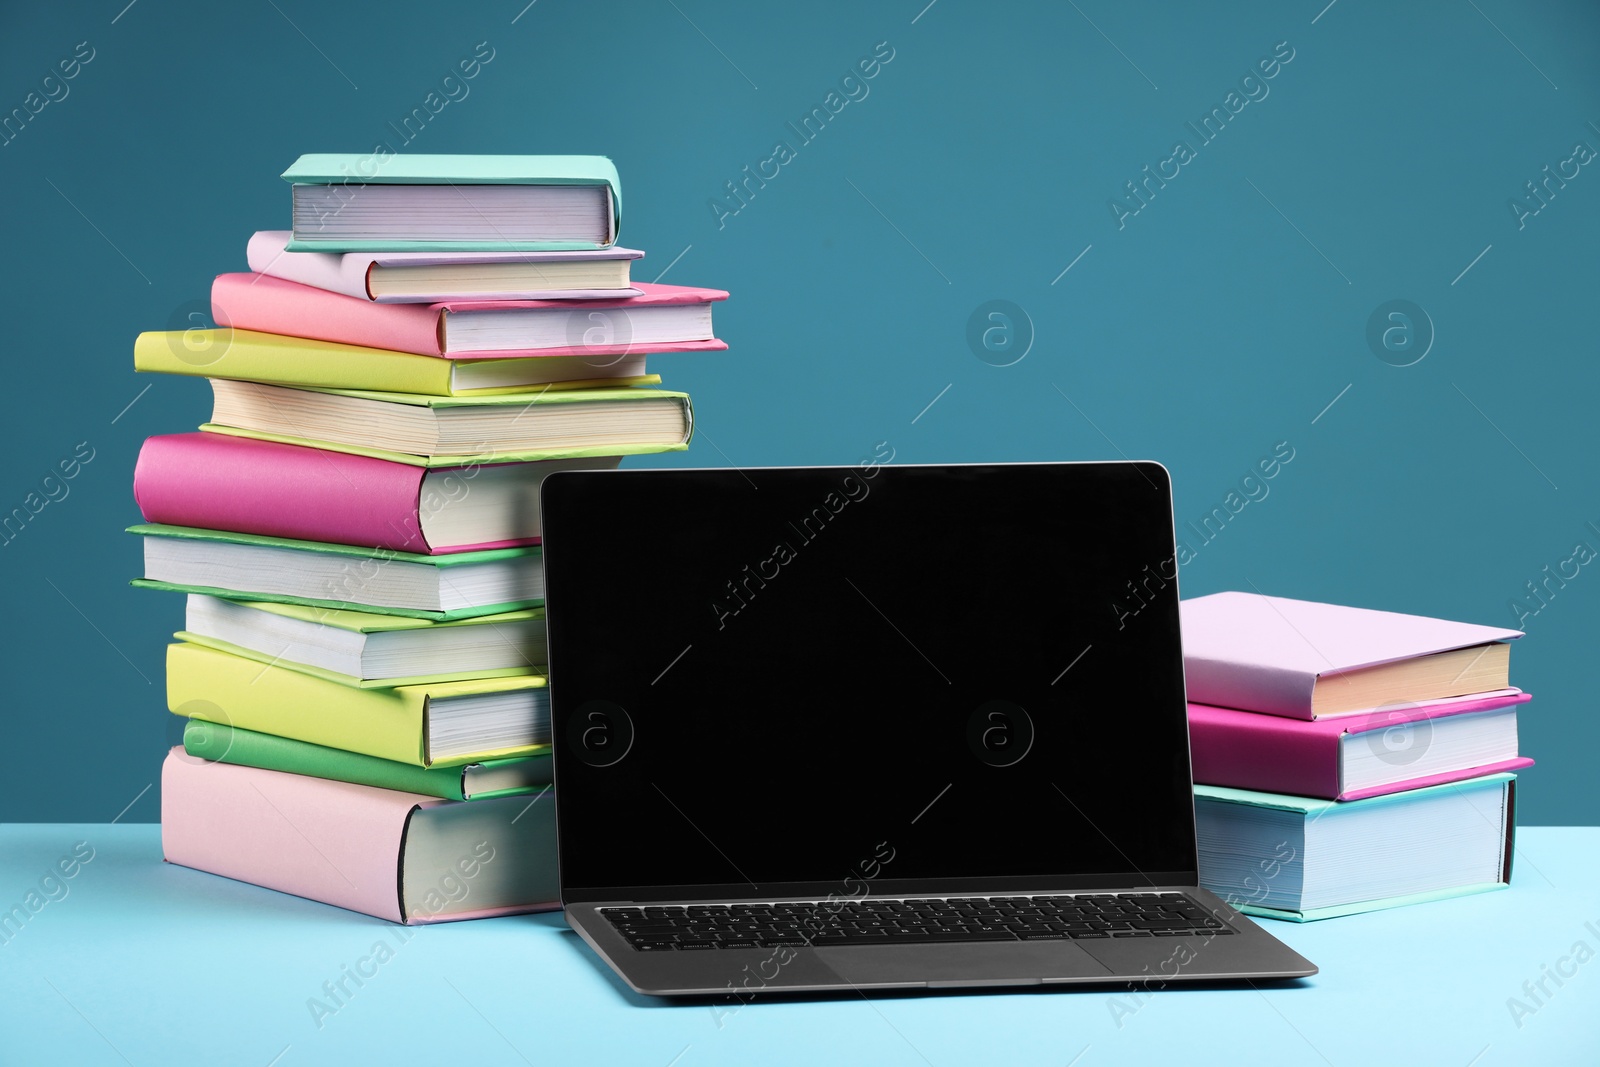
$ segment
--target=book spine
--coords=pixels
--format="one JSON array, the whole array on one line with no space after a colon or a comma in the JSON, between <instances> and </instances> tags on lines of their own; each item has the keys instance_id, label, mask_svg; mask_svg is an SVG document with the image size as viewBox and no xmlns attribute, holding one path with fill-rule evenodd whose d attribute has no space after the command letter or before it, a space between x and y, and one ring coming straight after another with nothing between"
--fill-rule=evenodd
<instances>
[{"instance_id":1,"label":"book spine","mask_svg":"<svg viewBox=\"0 0 1600 1067\"><path fill-rule=\"evenodd\" d=\"M429 306L414 304L383 304L261 274L237 273L218 275L212 287L212 316L217 325L429 356L442 356L439 334L440 313Z\"/></svg>"},{"instance_id":2,"label":"book spine","mask_svg":"<svg viewBox=\"0 0 1600 1067\"><path fill-rule=\"evenodd\" d=\"M1340 735L1275 716L1213 708L1201 708L1191 705L1189 715L1192 773L1196 783L1336 800L1340 792Z\"/></svg>"},{"instance_id":3,"label":"book spine","mask_svg":"<svg viewBox=\"0 0 1600 1067\"><path fill-rule=\"evenodd\" d=\"M399 872L407 818L424 797L298 775L205 761L174 747L165 760L162 773L162 847L169 862L394 921L402 921Z\"/></svg>"},{"instance_id":4,"label":"book spine","mask_svg":"<svg viewBox=\"0 0 1600 1067\"><path fill-rule=\"evenodd\" d=\"M423 692L405 689L358 689L191 644L179 643L167 646L167 706L175 714L423 767Z\"/></svg>"},{"instance_id":5,"label":"book spine","mask_svg":"<svg viewBox=\"0 0 1600 1067\"><path fill-rule=\"evenodd\" d=\"M151 331L137 335L133 360L137 371L267 383L281 386L370 390L430 395L451 395L454 371L447 361L437 358L246 330L217 329L180 331Z\"/></svg>"},{"instance_id":6,"label":"book spine","mask_svg":"<svg viewBox=\"0 0 1600 1067\"><path fill-rule=\"evenodd\" d=\"M1185 672L1188 697L1192 702L1309 721L1313 719L1312 694L1316 681L1316 675L1262 664L1238 663L1185 655Z\"/></svg>"},{"instance_id":7,"label":"book spine","mask_svg":"<svg viewBox=\"0 0 1600 1067\"><path fill-rule=\"evenodd\" d=\"M262 231L252 236L247 249L247 260L251 271L362 300L371 299L366 283L367 273L373 262L373 257L353 254L301 253L284 251L290 235L287 231Z\"/></svg>"},{"instance_id":8,"label":"book spine","mask_svg":"<svg viewBox=\"0 0 1600 1067\"><path fill-rule=\"evenodd\" d=\"M451 800L464 800L462 767L430 769L193 718L183 730L183 748L189 755L208 760L315 777Z\"/></svg>"},{"instance_id":9,"label":"book spine","mask_svg":"<svg viewBox=\"0 0 1600 1067\"><path fill-rule=\"evenodd\" d=\"M429 554L432 550L422 532L419 505L424 469L405 464L295 445L204 432L150 437L142 445L134 474L134 496L147 522Z\"/></svg>"}]
</instances>

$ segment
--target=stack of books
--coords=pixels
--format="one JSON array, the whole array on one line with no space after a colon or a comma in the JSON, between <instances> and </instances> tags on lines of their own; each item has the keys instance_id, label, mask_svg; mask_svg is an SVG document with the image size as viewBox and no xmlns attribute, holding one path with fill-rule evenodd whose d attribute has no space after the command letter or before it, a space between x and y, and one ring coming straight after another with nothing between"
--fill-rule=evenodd
<instances>
[{"instance_id":1,"label":"stack of books","mask_svg":"<svg viewBox=\"0 0 1600 1067\"><path fill-rule=\"evenodd\" d=\"M1515 827L1515 771L1533 764L1518 752L1517 711L1531 696L1509 686L1509 642L1522 632L1390 612L1226 591L1181 604L1201 883L1250 914L1305 921L1502 888L1509 883Z\"/></svg>"},{"instance_id":2,"label":"stack of books","mask_svg":"<svg viewBox=\"0 0 1600 1067\"><path fill-rule=\"evenodd\" d=\"M709 316L722 291L630 282L630 264L643 253L616 247L621 199L616 169L604 157L304 156L283 175L293 186L293 230L259 232L248 242L249 273L219 275L211 291L215 329L140 334L134 350L137 370L208 377L215 395L212 416L198 431L148 438L134 472L146 568L136 585L187 593L187 618L167 656L168 708L189 721L163 768L163 849L169 861L401 922L433 922L557 906L539 519L540 481L553 470L615 467L624 456L686 449L694 427L688 395L658 389L643 352L720 350Z\"/></svg>"}]
</instances>

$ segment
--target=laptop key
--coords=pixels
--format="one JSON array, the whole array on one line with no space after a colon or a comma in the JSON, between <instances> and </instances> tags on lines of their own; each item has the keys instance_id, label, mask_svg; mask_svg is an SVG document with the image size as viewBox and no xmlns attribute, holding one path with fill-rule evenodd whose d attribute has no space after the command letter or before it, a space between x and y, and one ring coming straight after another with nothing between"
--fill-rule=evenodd
<instances>
[{"instance_id":1,"label":"laptop key","mask_svg":"<svg viewBox=\"0 0 1600 1067\"><path fill-rule=\"evenodd\" d=\"M904 943L912 938L918 943L944 943L948 942L1017 940L1008 933L1001 935L968 931L938 930L925 935L896 936L884 934L862 936L858 933L846 936L817 937L811 940L812 947L827 947L843 945Z\"/></svg>"},{"instance_id":2,"label":"laptop key","mask_svg":"<svg viewBox=\"0 0 1600 1067\"><path fill-rule=\"evenodd\" d=\"M930 935L923 933L913 933L905 931L890 930L882 938L874 938L869 941L858 943L877 944L931 943Z\"/></svg>"},{"instance_id":3,"label":"laptop key","mask_svg":"<svg viewBox=\"0 0 1600 1067\"><path fill-rule=\"evenodd\" d=\"M717 943L709 941L699 941L697 942L681 942L677 944L677 951L690 951L715 950L720 947Z\"/></svg>"},{"instance_id":4,"label":"laptop key","mask_svg":"<svg viewBox=\"0 0 1600 1067\"><path fill-rule=\"evenodd\" d=\"M1000 928L994 930L986 931L972 929L966 930L956 930L944 929L931 931L928 937L930 941L938 942L949 941L996 941L1017 940L1016 936L1010 932Z\"/></svg>"}]
</instances>

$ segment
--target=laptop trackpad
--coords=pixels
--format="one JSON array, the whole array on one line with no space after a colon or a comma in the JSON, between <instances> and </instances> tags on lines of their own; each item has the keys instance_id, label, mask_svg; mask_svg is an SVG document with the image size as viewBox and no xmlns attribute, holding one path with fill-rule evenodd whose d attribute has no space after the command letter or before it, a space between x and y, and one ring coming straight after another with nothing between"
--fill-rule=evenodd
<instances>
[{"instance_id":1,"label":"laptop trackpad","mask_svg":"<svg viewBox=\"0 0 1600 1067\"><path fill-rule=\"evenodd\" d=\"M814 949L815 956L851 984L862 986L884 983L968 986L988 982L1022 982L1110 975L1111 971L1079 947L1067 941L1011 942L996 942L842 946Z\"/></svg>"}]
</instances>

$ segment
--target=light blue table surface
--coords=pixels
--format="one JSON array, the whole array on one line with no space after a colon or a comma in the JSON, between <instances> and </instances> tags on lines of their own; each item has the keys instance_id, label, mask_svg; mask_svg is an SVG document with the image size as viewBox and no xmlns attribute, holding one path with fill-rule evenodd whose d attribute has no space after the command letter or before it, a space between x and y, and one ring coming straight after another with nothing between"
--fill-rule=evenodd
<instances>
[{"instance_id":1,"label":"light blue table surface","mask_svg":"<svg viewBox=\"0 0 1600 1067\"><path fill-rule=\"evenodd\" d=\"M1273 932L1319 965L1320 975L1291 985L1130 993L1117 989L980 994L855 995L756 1003L736 1009L639 997L624 988L554 913L409 928L163 863L156 825L0 825L0 911L34 898L37 911L0 929L0 1064L228 1064L287 1067L305 1064L710 1064L1049 1064L1058 1067L1134 1063L1257 1065L1600 1065L1600 828L1528 828L1520 831L1514 885L1507 891L1309 924L1268 923Z\"/></svg>"}]
</instances>

